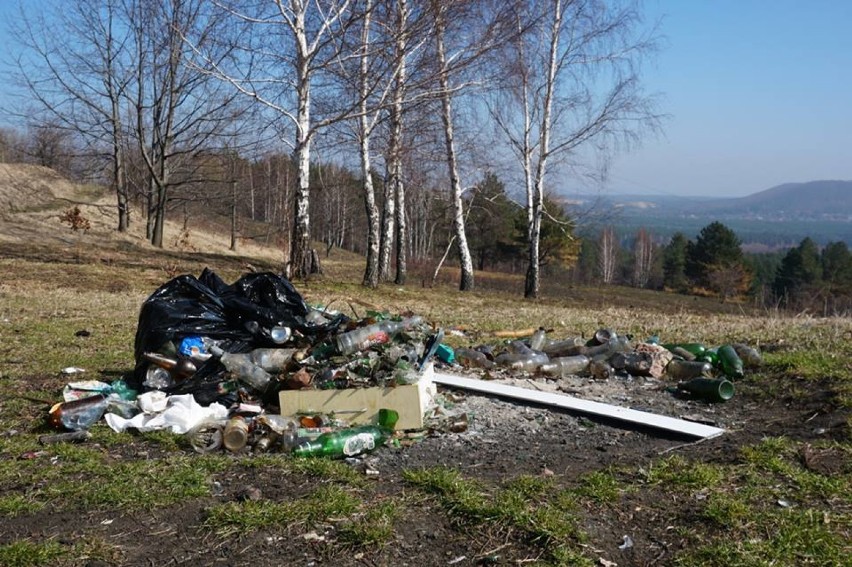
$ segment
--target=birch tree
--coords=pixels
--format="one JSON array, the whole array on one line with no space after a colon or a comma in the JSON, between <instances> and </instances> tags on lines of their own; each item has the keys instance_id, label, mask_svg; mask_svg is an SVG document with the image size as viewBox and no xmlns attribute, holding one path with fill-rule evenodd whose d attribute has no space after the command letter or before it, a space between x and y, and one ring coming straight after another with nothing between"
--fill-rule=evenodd
<instances>
[{"instance_id":1,"label":"birch tree","mask_svg":"<svg viewBox=\"0 0 852 567\"><path fill-rule=\"evenodd\" d=\"M611 226L606 226L601 232L598 241L598 267L602 283L611 285L614 281L617 268L618 258L618 249L619 249L614 230Z\"/></svg>"},{"instance_id":2,"label":"birch tree","mask_svg":"<svg viewBox=\"0 0 852 567\"><path fill-rule=\"evenodd\" d=\"M612 5L599 0L541 0L521 3L515 17L516 38L502 53L511 71L489 106L499 131L518 160L526 194L528 262L524 293L526 297L538 297L540 289L540 267L539 244L543 203L548 172L554 161L570 161L579 149L590 146L597 150L637 141L644 129L657 127L659 118L653 111L653 99L643 94L639 86L638 63L654 45L652 39L640 33L640 14L631 1L621 5Z\"/></svg>"},{"instance_id":3,"label":"birch tree","mask_svg":"<svg viewBox=\"0 0 852 567\"><path fill-rule=\"evenodd\" d=\"M271 120L281 123L281 140L292 149L296 172L296 187L293 208L293 219L284 272L290 278L304 278L311 272L310 172L311 146L318 132L326 126L354 116L359 105L349 103L350 99L331 92L320 106L314 98L314 83L343 60L357 58L358 54L342 53L340 39L352 30L364 11L351 10L351 0L276 0L266 3L221 0L215 5L230 17L230 23L222 33L233 53L229 61L216 61L190 37L197 56L197 64L271 112ZM318 117L313 114L315 105L323 110Z\"/></svg>"},{"instance_id":4,"label":"birch tree","mask_svg":"<svg viewBox=\"0 0 852 567\"><path fill-rule=\"evenodd\" d=\"M640 228L637 233L634 245L634 256L633 285L637 287L643 288L647 286L650 279L654 258L654 246L650 234L644 228Z\"/></svg>"}]
</instances>

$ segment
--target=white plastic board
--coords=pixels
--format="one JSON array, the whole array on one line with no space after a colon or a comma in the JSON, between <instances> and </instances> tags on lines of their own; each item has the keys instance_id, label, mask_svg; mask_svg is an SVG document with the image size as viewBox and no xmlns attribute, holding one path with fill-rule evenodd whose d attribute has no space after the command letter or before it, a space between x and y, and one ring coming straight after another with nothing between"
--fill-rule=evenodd
<instances>
[{"instance_id":1,"label":"white plastic board","mask_svg":"<svg viewBox=\"0 0 852 567\"><path fill-rule=\"evenodd\" d=\"M564 394L540 391L488 381L462 377L435 372L432 381L437 384L552 406L627 422L648 427L656 428L701 438L711 438L724 433L724 429L684 420L588 400L584 400Z\"/></svg>"}]
</instances>

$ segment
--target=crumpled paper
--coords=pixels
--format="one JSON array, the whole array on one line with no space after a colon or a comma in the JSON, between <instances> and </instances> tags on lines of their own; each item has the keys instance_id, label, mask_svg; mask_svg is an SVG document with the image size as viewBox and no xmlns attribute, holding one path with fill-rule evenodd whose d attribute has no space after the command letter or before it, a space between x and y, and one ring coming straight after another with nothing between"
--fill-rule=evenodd
<instances>
[{"instance_id":1,"label":"crumpled paper","mask_svg":"<svg viewBox=\"0 0 852 567\"><path fill-rule=\"evenodd\" d=\"M134 428L143 432L168 429L177 434L184 434L204 421L226 421L229 411L221 404L213 403L208 406L202 406L196 402L192 394L170 396L165 399L165 407L160 411L141 413L131 418L127 419L113 413L106 414L105 419L108 425L116 432L122 432L129 428ZM147 404L140 398L140 407L146 406L150 409L160 409L163 400L155 400L159 403Z\"/></svg>"}]
</instances>

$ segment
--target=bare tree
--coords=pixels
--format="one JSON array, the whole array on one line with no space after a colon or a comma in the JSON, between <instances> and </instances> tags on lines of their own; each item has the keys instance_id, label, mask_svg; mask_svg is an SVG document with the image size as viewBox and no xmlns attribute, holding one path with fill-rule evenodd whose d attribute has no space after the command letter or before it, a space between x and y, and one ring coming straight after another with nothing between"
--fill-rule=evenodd
<instances>
[{"instance_id":1,"label":"bare tree","mask_svg":"<svg viewBox=\"0 0 852 567\"><path fill-rule=\"evenodd\" d=\"M647 286L650 279L654 258L655 249L650 234L644 228L640 228L636 236L634 247L634 258L633 285L637 287L643 288Z\"/></svg>"},{"instance_id":2,"label":"bare tree","mask_svg":"<svg viewBox=\"0 0 852 567\"><path fill-rule=\"evenodd\" d=\"M129 41L123 4L117 0L80 0L70 3L57 3L42 10L43 17L31 18L22 13L14 35L24 52L17 58L18 76L32 104L27 111L41 117L43 122L53 125L53 129L61 128L85 142L91 155L105 159L109 165L109 182L117 197L118 231L126 231L130 221L129 194L126 173L126 134L122 114L121 102L131 76L127 69Z\"/></svg>"},{"instance_id":3,"label":"bare tree","mask_svg":"<svg viewBox=\"0 0 852 567\"><path fill-rule=\"evenodd\" d=\"M618 255L618 245L614 230L610 225L601 230L598 242L598 267L602 283L611 285L614 281L617 267Z\"/></svg>"},{"instance_id":4,"label":"bare tree","mask_svg":"<svg viewBox=\"0 0 852 567\"><path fill-rule=\"evenodd\" d=\"M636 142L644 128L656 128L659 118L653 111L653 99L643 95L639 87L637 65L644 54L655 46L652 40L636 32L640 22L639 12L631 4L612 6L600 0L543 0L521 3L515 18L518 36L502 54L510 62L511 70L490 106L495 122L520 163L526 191L528 262L524 293L526 297L538 297L540 286L539 238L546 177L552 161L572 156L578 149L593 143L597 149L604 149L620 142Z\"/></svg>"}]
</instances>

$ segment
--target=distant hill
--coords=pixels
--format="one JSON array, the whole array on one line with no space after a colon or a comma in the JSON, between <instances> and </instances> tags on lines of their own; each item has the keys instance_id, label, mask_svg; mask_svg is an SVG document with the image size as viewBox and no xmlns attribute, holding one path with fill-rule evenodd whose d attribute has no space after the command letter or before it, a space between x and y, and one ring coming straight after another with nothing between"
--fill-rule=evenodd
<instances>
[{"instance_id":1,"label":"distant hill","mask_svg":"<svg viewBox=\"0 0 852 567\"><path fill-rule=\"evenodd\" d=\"M612 223L613 214L619 218L616 224L625 237L634 234L639 227L651 228L653 232L664 239L678 230L693 238L702 227L713 221L721 221L734 230L745 244L765 244L771 247L785 247L795 245L807 235L821 244L841 240L852 246L852 181L834 180L823 180L799 183L787 183L740 198L696 197L684 197L665 195L618 195L600 196L595 202L575 203L574 207L581 217L594 216L581 213L586 210L608 211L608 216L602 214L602 223Z\"/></svg>"},{"instance_id":2,"label":"distant hill","mask_svg":"<svg viewBox=\"0 0 852 567\"><path fill-rule=\"evenodd\" d=\"M825 180L800 183L787 183L741 198L712 201L704 204L709 212L722 212L742 218L763 218L769 220L825 220L852 221L852 181Z\"/></svg>"}]
</instances>

